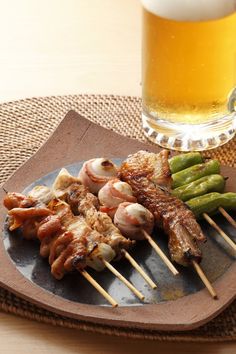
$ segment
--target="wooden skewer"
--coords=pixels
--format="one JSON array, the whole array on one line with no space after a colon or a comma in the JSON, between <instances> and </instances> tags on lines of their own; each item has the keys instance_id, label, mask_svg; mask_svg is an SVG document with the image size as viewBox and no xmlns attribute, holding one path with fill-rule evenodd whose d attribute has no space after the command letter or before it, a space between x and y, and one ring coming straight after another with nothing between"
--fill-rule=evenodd
<instances>
[{"instance_id":1,"label":"wooden skewer","mask_svg":"<svg viewBox=\"0 0 236 354\"><path fill-rule=\"evenodd\" d=\"M135 260L127 251L123 249L122 251L125 257L130 263L139 273L144 279L153 289L157 288L157 286L147 274L140 266Z\"/></svg>"},{"instance_id":2,"label":"wooden skewer","mask_svg":"<svg viewBox=\"0 0 236 354\"><path fill-rule=\"evenodd\" d=\"M221 213L229 222L235 229L236 227L236 222L229 214L224 208L220 207L218 208L220 209L218 209Z\"/></svg>"},{"instance_id":3,"label":"wooden skewer","mask_svg":"<svg viewBox=\"0 0 236 354\"><path fill-rule=\"evenodd\" d=\"M197 273L201 279L204 284L211 295L213 299L217 299L217 295L213 287L207 278L199 264L195 261L192 261L192 263Z\"/></svg>"},{"instance_id":4,"label":"wooden skewer","mask_svg":"<svg viewBox=\"0 0 236 354\"><path fill-rule=\"evenodd\" d=\"M208 214L204 213L203 212L203 216L208 223L219 233L221 237L223 237L226 242L236 251L236 245L226 233L220 228Z\"/></svg>"},{"instance_id":5,"label":"wooden skewer","mask_svg":"<svg viewBox=\"0 0 236 354\"><path fill-rule=\"evenodd\" d=\"M143 232L143 233L145 237L149 243L160 257L164 262L170 270L174 275L178 275L179 273L178 271L167 257L161 249L152 238L144 229Z\"/></svg>"},{"instance_id":6,"label":"wooden skewer","mask_svg":"<svg viewBox=\"0 0 236 354\"><path fill-rule=\"evenodd\" d=\"M106 267L120 280L136 295L139 299L143 301L145 297L144 296L140 291L135 288L131 282L130 282L119 272L108 262L106 260L102 259L103 262Z\"/></svg>"},{"instance_id":7,"label":"wooden skewer","mask_svg":"<svg viewBox=\"0 0 236 354\"><path fill-rule=\"evenodd\" d=\"M84 270L80 270L81 275L99 292L113 307L117 307L118 305L118 304L97 282L91 275Z\"/></svg>"}]
</instances>

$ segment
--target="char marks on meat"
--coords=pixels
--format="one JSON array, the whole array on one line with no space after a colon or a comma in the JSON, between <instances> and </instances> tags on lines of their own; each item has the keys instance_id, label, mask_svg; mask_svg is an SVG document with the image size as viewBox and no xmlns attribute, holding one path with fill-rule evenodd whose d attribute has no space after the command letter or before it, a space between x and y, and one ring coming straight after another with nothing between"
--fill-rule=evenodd
<instances>
[{"instance_id":1,"label":"char marks on meat","mask_svg":"<svg viewBox=\"0 0 236 354\"><path fill-rule=\"evenodd\" d=\"M128 157L121 166L120 171L120 178L124 181L130 184L139 203L143 205L153 213L157 226L163 229L170 239L168 245L172 260L178 263L186 266L190 264L193 259L200 263L201 257L201 252L196 241L204 241L205 237L192 212L181 200L171 195L171 175L168 162L168 158L169 154L167 150L163 150L158 154L151 153L144 151L140 151Z\"/></svg>"},{"instance_id":2,"label":"char marks on meat","mask_svg":"<svg viewBox=\"0 0 236 354\"><path fill-rule=\"evenodd\" d=\"M89 192L87 187L83 186L77 178L73 178L64 168L56 181L54 190L61 199L55 198L48 188L39 186L31 191L32 196L26 196L16 193L9 193L5 196L4 203L8 210L8 222L10 230L21 229L24 237L28 239L38 239L40 242L40 255L48 259L51 266L51 273L57 279L61 279L66 273L76 269L79 270L89 266L98 271L103 270L105 266L103 260L110 261L116 257L117 261L122 255L121 248L127 249L134 243L122 236L117 228L113 225L112 221L108 215L97 210L99 207L98 198Z\"/></svg>"},{"instance_id":3,"label":"char marks on meat","mask_svg":"<svg viewBox=\"0 0 236 354\"><path fill-rule=\"evenodd\" d=\"M122 257L121 249L129 249L134 243L134 241L128 239L123 236L119 230L113 223L111 218L105 213L98 210L99 206L99 202L96 196L89 192L88 188L82 184L76 183L72 183L66 190L64 194L64 199L70 206L73 211L74 215L82 215L89 226L94 230L102 234L105 238L107 243L115 250L116 254L116 261Z\"/></svg>"}]
</instances>

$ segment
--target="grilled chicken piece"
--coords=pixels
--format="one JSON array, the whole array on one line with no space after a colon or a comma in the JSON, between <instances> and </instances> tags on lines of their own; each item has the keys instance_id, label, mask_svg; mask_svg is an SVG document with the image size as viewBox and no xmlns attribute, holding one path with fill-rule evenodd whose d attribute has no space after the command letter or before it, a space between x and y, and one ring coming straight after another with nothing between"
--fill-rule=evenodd
<instances>
[{"instance_id":1,"label":"grilled chicken piece","mask_svg":"<svg viewBox=\"0 0 236 354\"><path fill-rule=\"evenodd\" d=\"M80 213L84 218L87 224L94 230L95 230L104 236L106 243L110 245L112 249L114 249L116 253L116 260L122 258L121 249L129 249L134 242L125 238L120 232L118 228L114 225L111 218L107 214L97 210L99 206L98 198L92 194L88 190L86 186L80 185L76 183L67 188L67 192L66 201L71 207L75 215Z\"/></svg>"},{"instance_id":2,"label":"grilled chicken piece","mask_svg":"<svg viewBox=\"0 0 236 354\"><path fill-rule=\"evenodd\" d=\"M17 193L13 192L11 193L7 193L3 201L4 206L9 210L13 209L14 208L25 208L33 206L36 204L36 200L30 197L26 197L26 196L20 193Z\"/></svg>"},{"instance_id":3,"label":"grilled chicken piece","mask_svg":"<svg viewBox=\"0 0 236 354\"><path fill-rule=\"evenodd\" d=\"M107 243L106 237L90 227L82 216L74 216L68 204L59 200L54 200L49 203L49 209L53 211L59 218L63 228L67 231L58 238L54 240L50 247L50 254L49 259L52 269L52 273L57 279L61 279L65 273L74 269L82 269L88 265L98 271L103 270L105 267L101 259L106 259L109 263L115 256L115 252Z\"/></svg>"},{"instance_id":4,"label":"grilled chicken piece","mask_svg":"<svg viewBox=\"0 0 236 354\"><path fill-rule=\"evenodd\" d=\"M187 266L194 260L200 262L202 256L196 241L205 241L205 237L193 214L183 202L170 194L171 188L171 175L168 162L168 151L164 150L158 154L151 153L144 151L140 151L128 157L121 166L120 171L120 176L122 180L130 184L139 203L146 207L154 215L157 226L163 229L169 238L169 249L172 260L182 265Z\"/></svg>"},{"instance_id":5,"label":"grilled chicken piece","mask_svg":"<svg viewBox=\"0 0 236 354\"><path fill-rule=\"evenodd\" d=\"M47 187L38 187L30 192L30 196L27 197L21 194L13 193L6 196L4 205L9 207L9 230L14 224L14 228L21 228L24 237L28 239L36 238L41 242L40 247L40 255L43 257L48 257L52 275L57 279L61 279L66 273L75 269L79 270L87 266L91 267L98 271L103 270L105 266L103 259L109 262L116 256L115 252L107 242L107 237L92 229L86 222L84 216L74 216L69 205L63 201L56 199L49 200L53 195ZM43 202L50 202L47 206ZM12 225L11 219L15 220Z\"/></svg>"},{"instance_id":6,"label":"grilled chicken piece","mask_svg":"<svg viewBox=\"0 0 236 354\"><path fill-rule=\"evenodd\" d=\"M32 196L26 196L22 194L18 193L7 193L3 201L4 206L9 210L8 215L9 230L12 231L20 227L24 228L25 237L29 239L37 237L37 226L42 219L51 214L51 211L47 209L45 204L43 203L41 199L36 199ZM47 189L47 193L49 189L46 187L42 187ZM46 190L43 191L46 192Z\"/></svg>"},{"instance_id":7,"label":"grilled chicken piece","mask_svg":"<svg viewBox=\"0 0 236 354\"><path fill-rule=\"evenodd\" d=\"M77 215L79 214L83 216L86 222L91 228L104 236L104 243L108 244L116 253L116 260L120 259L122 255L121 249L129 249L135 242L126 238L121 234L119 230L113 223L111 218L105 213L98 211L99 207L99 202L96 196L89 192L88 188L79 182L79 180L73 181L69 173L63 168L63 174L60 172L56 180L57 181L57 185L61 185L62 190L57 189L58 194L62 196L61 198L67 203L69 204L74 214ZM63 176L63 183L60 182L61 176ZM63 190L63 185L65 187ZM67 175L68 181L66 178Z\"/></svg>"},{"instance_id":8,"label":"grilled chicken piece","mask_svg":"<svg viewBox=\"0 0 236 354\"><path fill-rule=\"evenodd\" d=\"M128 239L123 236L120 231L113 223L110 217L105 213L98 211L94 208L87 209L82 201L79 207L79 211L84 217L86 221L91 227L93 229L102 234L105 238L107 243L115 250L116 254L116 261L123 257L122 248L128 250L135 242Z\"/></svg>"}]
</instances>

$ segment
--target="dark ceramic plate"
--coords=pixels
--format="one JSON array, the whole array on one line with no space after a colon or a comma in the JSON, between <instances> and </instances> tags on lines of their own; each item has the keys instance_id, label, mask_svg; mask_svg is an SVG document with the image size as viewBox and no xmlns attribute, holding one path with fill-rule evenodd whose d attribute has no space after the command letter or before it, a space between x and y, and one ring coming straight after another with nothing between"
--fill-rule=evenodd
<instances>
[{"instance_id":1,"label":"dark ceramic plate","mask_svg":"<svg viewBox=\"0 0 236 354\"><path fill-rule=\"evenodd\" d=\"M55 280L50 273L50 268L46 260L41 258L38 253L39 246L37 242L24 240L20 232L9 233L4 223L5 213L2 207L1 221L4 226L3 235L0 245L0 253L1 269L5 269L0 274L0 284L18 295L52 311L71 317L93 322L130 327L146 328L153 329L184 330L196 327L210 320L235 298L236 293L235 274L236 268L235 255L231 249L211 227L202 221L202 228L208 236L208 242L202 246L203 256L202 267L208 278L214 285L219 296L219 300L212 299L193 269L179 266L180 276L173 276L157 255L145 241L138 243L131 252L133 256L157 284L158 288L152 291L135 270L124 260L113 265L145 295L145 303L140 302L131 291L107 270L100 273L90 270L89 273L116 299L120 306L116 309L111 308L99 293L77 273L70 274L60 281ZM26 191L39 184L51 186L61 167L68 166L68 170L75 176L78 172L83 162L72 163L78 160L82 161L97 156L109 156L118 164L122 161L116 157L125 156L140 149L160 150L155 147L125 138L99 127L71 112L66 117L59 127L45 145L24 165L9 180L3 187L10 191L21 191L28 185ZM221 217L217 215L217 222L236 242L236 236L232 226ZM227 188L233 192L236 178L234 169L223 167L222 171L230 177ZM168 254L166 235L153 233L153 237L159 244L166 254ZM54 172L48 173L52 168Z\"/></svg>"},{"instance_id":2,"label":"dark ceramic plate","mask_svg":"<svg viewBox=\"0 0 236 354\"><path fill-rule=\"evenodd\" d=\"M38 242L25 240L19 232L10 233L5 224L4 233L4 244L7 252L18 270L28 279L51 293L62 297L69 300L81 303L99 305L107 305L106 300L82 277L77 273L70 274L60 281L55 280L50 273L50 268L47 261L39 256L39 246ZM158 290L153 290L145 283L136 270L132 268L128 262L124 260L113 265L145 295L145 304L155 303L156 304L164 301L175 300L182 297L196 292L204 288L202 283L193 268L178 267L180 274L179 276L174 276L165 265L148 243L144 241L138 243L132 251L132 255L158 285ZM210 281L212 283L224 274L236 259L236 255L228 245L206 222L202 222L201 225L206 235L208 235L208 242L202 246L203 260L201 264ZM99 273L95 271L89 270L89 272L117 301L121 305L139 305L143 304L120 280L107 270ZM41 178L33 183L22 192L27 193L35 186L42 185L51 186L60 170L59 169ZM154 232L153 237L158 243L168 256L167 237L159 232ZM232 226L222 217L217 216L217 221L229 234L233 235ZM73 176L77 176L83 162L79 162L66 167ZM121 162L121 159L112 159L118 166Z\"/></svg>"}]
</instances>

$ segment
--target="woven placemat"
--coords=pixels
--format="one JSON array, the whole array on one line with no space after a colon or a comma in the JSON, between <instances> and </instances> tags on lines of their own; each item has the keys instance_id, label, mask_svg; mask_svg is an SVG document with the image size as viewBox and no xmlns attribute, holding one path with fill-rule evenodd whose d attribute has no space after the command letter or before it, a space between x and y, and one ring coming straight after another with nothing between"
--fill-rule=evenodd
<instances>
[{"instance_id":1,"label":"woven placemat","mask_svg":"<svg viewBox=\"0 0 236 354\"><path fill-rule=\"evenodd\" d=\"M123 135L138 139L142 141L146 140L142 132L140 121L141 102L140 98L106 95L71 95L53 97L35 98L1 104L0 109L0 185L25 161L44 143L68 111L72 109L94 122ZM236 301L214 320L196 330L185 332L167 332L126 329L91 324L84 321L73 320L52 313L36 306L24 300L5 290L0 288L0 310L38 321L60 326L101 333L136 338L144 338L156 340L183 341L197 341L202 342L236 340ZM207 152L206 156L217 158L225 165L235 166L236 139L234 139L222 147Z\"/></svg>"}]
</instances>

